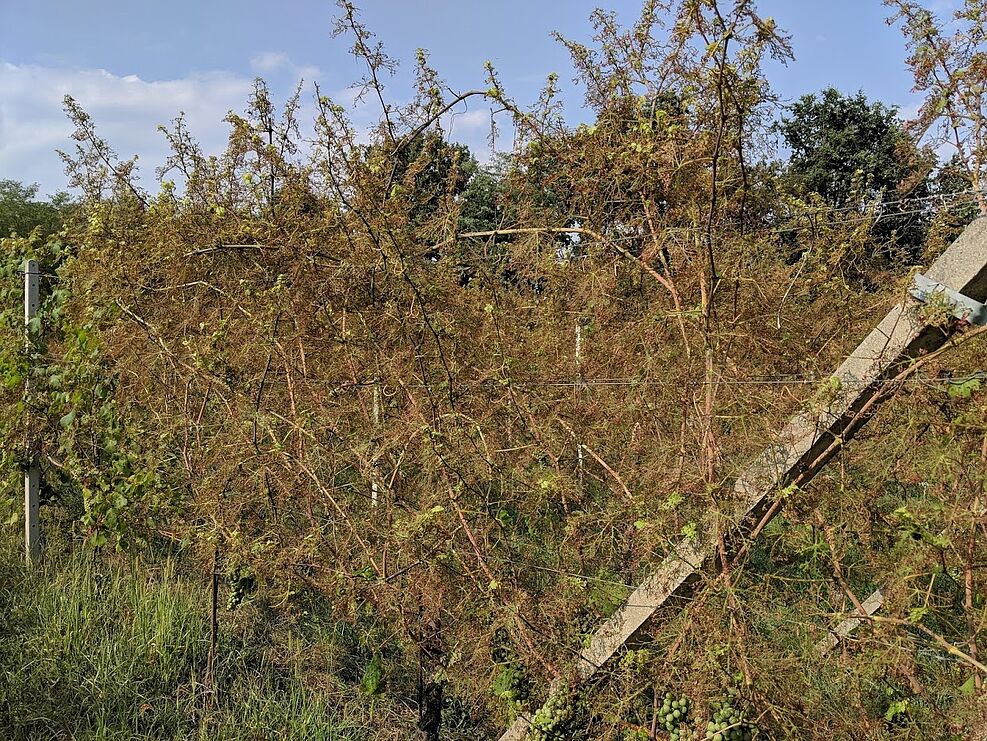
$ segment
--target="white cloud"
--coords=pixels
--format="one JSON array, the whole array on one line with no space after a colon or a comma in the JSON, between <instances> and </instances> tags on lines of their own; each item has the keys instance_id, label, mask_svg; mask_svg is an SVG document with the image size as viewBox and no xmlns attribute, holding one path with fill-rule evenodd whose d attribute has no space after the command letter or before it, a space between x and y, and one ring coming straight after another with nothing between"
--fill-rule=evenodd
<instances>
[{"instance_id":1,"label":"white cloud","mask_svg":"<svg viewBox=\"0 0 987 741\"><path fill-rule=\"evenodd\" d=\"M288 56L285 52L272 52L268 51L256 55L250 59L250 65L253 70L259 73L269 73L287 66L291 63Z\"/></svg>"},{"instance_id":2,"label":"white cloud","mask_svg":"<svg viewBox=\"0 0 987 741\"><path fill-rule=\"evenodd\" d=\"M464 112L451 112L445 121L446 128L451 136L472 134L489 131L491 120L491 113L487 107Z\"/></svg>"},{"instance_id":3,"label":"white cloud","mask_svg":"<svg viewBox=\"0 0 987 741\"><path fill-rule=\"evenodd\" d=\"M367 105L365 94L362 100L360 99L362 87L354 85L342 89L336 92L332 97L335 103L342 105L349 108L356 108L357 106L366 107Z\"/></svg>"},{"instance_id":4,"label":"white cloud","mask_svg":"<svg viewBox=\"0 0 987 741\"><path fill-rule=\"evenodd\" d=\"M321 75L321 71L317 66L295 64L286 52L265 51L253 56L250 60L251 69L258 74L264 76L280 76L285 75L294 80L302 79L308 81L317 80Z\"/></svg>"},{"instance_id":5,"label":"white cloud","mask_svg":"<svg viewBox=\"0 0 987 741\"><path fill-rule=\"evenodd\" d=\"M443 116L441 123L448 139L468 146L475 157L483 164L488 164L492 155L489 144L489 138L491 130L491 111L489 105L482 102L473 104L472 110L455 111ZM497 123L499 131L498 146L504 146L507 142L504 135L512 133L512 128L502 115Z\"/></svg>"},{"instance_id":6,"label":"white cloud","mask_svg":"<svg viewBox=\"0 0 987 741\"><path fill-rule=\"evenodd\" d=\"M156 130L157 124L167 124L183 110L191 130L206 151L218 151L224 146L228 130L223 120L228 111L243 109L252 86L252 80L223 72L199 74L176 80L146 81L134 75L119 76L104 70L80 70L21 65L0 62L0 177L39 183L44 193L51 193L65 188L66 183L56 149L72 151L71 126L62 109L62 98L70 94L94 120L98 132L124 158L139 154L139 166L146 181L167 156L165 138Z\"/></svg>"},{"instance_id":7,"label":"white cloud","mask_svg":"<svg viewBox=\"0 0 987 741\"><path fill-rule=\"evenodd\" d=\"M898 113L899 118L906 122L917 118L921 106L921 102L912 102L899 106Z\"/></svg>"},{"instance_id":8,"label":"white cloud","mask_svg":"<svg viewBox=\"0 0 987 741\"><path fill-rule=\"evenodd\" d=\"M71 95L92 118L99 133L124 160L136 154L143 183L152 190L155 169L163 164L168 154L168 145L156 126L169 123L183 110L189 129L207 154L219 154L225 148L230 128L223 120L230 110L243 111L254 84L251 78L226 72L201 73L174 80L147 81L135 75L120 75L101 69L75 69L13 64L0 61L0 178L40 184L42 193L49 195L68 187L57 149L73 152L72 127L61 106L64 95ZM488 161L489 106L478 102L443 117L444 129L453 140L468 144L480 161ZM366 142L379 112L371 100L355 101L358 88L344 88L326 92L350 110L359 140ZM292 66L286 55L282 61L273 53L258 63L282 70L273 91L281 97L292 92L301 68ZM310 86L303 93L299 120L306 135L315 115Z\"/></svg>"}]
</instances>

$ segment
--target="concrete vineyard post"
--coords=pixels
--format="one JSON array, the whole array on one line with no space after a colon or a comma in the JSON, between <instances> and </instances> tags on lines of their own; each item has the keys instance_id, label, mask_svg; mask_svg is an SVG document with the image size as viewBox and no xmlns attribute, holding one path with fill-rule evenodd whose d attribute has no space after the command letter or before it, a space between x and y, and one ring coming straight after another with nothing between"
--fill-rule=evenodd
<instances>
[{"instance_id":1,"label":"concrete vineyard post","mask_svg":"<svg viewBox=\"0 0 987 741\"><path fill-rule=\"evenodd\" d=\"M582 379L582 320L577 320L575 331L575 359L577 374L578 378ZM584 484L584 457L582 444L577 439L576 443L578 467L578 479L580 491L582 491Z\"/></svg>"},{"instance_id":2,"label":"concrete vineyard post","mask_svg":"<svg viewBox=\"0 0 987 741\"><path fill-rule=\"evenodd\" d=\"M375 380L373 387L373 393L372 410L374 434L375 440L379 442L381 419L381 409L380 386L379 381ZM374 509L378 506L379 498L379 464L375 462L372 467L371 498L371 505ZM379 455L376 446L372 452L374 456Z\"/></svg>"},{"instance_id":3,"label":"concrete vineyard post","mask_svg":"<svg viewBox=\"0 0 987 741\"><path fill-rule=\"evenodd\" d=\"M40 526L39 517L40 495L40 468L37 451L36 431L34 427L34 420L29 419L26 435L26 444L27 462L24 474L25 551L25 557L29 563L37 561L40 555ZM25 346L30 351L30 323L37 315L40 303L39 270L37 260L26 260L24 266L24 302ZM25 384L25 394L29 389L30 379Z\"/></svg>"}]
</instances>

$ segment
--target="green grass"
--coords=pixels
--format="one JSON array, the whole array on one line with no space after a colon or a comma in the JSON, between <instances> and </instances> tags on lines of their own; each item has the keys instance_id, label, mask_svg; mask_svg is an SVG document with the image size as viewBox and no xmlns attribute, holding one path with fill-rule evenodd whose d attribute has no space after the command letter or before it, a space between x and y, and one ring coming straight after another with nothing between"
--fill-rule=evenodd
<instances>
[{"instance_id":1,"label":"green grass","mask_svg":"<svg viewBox=\"0 0 987 741\"><path fill-rule=\"evenodd\" d=\"M203 683L208 653L209 633L206 590L179 577L172 560L153 566L123 560L110 566L79 555L26 570L9 537L0 546L0 704L0 738L11 739L354 739L366 735L341 717L346 711L331 702L332 694L311 690L280 654L271 657L272 645L253 647L224 633L221 637L221 659L217 669L215 696L207 693Z\"/></svg>"}]
</instances>

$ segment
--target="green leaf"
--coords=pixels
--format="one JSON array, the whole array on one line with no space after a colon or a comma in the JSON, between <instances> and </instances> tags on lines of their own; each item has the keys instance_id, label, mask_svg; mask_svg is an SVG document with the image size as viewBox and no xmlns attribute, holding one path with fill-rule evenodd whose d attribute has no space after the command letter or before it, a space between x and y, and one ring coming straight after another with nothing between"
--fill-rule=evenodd
<instances>
[{"instance_id":1,"label":"green leaf","mask_svg":"<svg viewBox=\"0 0 987 741\"><path fill-rule=\"evenodd\" d=\"M70 427L74 421L76 417L76 411L72 410L60 418L59 423L61 427L66 429Z\"/></svg>"},{"instance_id":2,"label":"green leaf","mask_svg":"<svg viewBox=\"0 0 987 741\"><path fill-rule=\"evenodd\" d=\"M962 685L959 688L960 693L966 696L971 696L975 693L976 685L975 676L970 676L968 680Z\"/></svg>"},{"instance_id":3,"label":"green leaf","mask_svg":"<svg viewBox=\"0 0 987 741\"><path fill-rule=\"evenodd\" d=\"M910 623L917 624L921 622L928 613L928 608L924 607L916 607L909 610L908 616L908 620Z\"/></svg>"},{"instance_id":4,"label":"green leaf","mask_svg":"<svg viewBox=\"0 0 987 741\"><path fill-rule=\"evenodd\" d=\"M894 720L899 715L907 713L908 709L908 702L907 698L902 700L894 701L889 706L885 714L885 719L890 722Z\"/></svg>"},{"instance_id":5,"label":"green leaf","mask_svg":"<svg viewBox=\"0 0 987 741\"><path fill-rule=\"evenodd\" d=\"M361 678L361 688L366 695L375 695L380 692L383 684L383 663L379 654L375 654L372 659L366 667Z\"/></svg>"},{"instance_id":6,"label":"green leaf","mask_svg":"<svg viewBox=\"0 0 987 741\"><path fill-rule=\"evenodd\" d=\"M971 378L964 381L954 382L950 382L947 388L947 394L954 399L969 399L976 392L980 391L982 386L980 378Z\"/></svg>"},{"instance_id":7,"label":"green leaf","mask_svg":"<svg viewBox=\"0 0 987 741\"><path fill-rule=\"evenodd\" d=\"M678 492L671 492L661 506L662 510L674 510L684 501L683 496Z\"/></svg>"},{"instance_id":8,"label":"green leaf","mask_svg":"<svg viewBox=\"0 0 987 741\"><path fill-rule=\"evenodd\" d=\"M512 666L507 666L502 669L495 679L492 688L494 695L505 699L513 699L518 685L523 678L522 673L516 668Z\"/></svg>"}]
</instances>

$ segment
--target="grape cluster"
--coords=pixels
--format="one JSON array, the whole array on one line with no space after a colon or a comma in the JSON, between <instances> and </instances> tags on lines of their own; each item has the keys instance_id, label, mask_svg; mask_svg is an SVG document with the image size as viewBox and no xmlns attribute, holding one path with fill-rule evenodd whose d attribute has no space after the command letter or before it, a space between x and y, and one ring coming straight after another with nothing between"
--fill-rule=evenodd
<instances>
[{"instance_id":1,"label":"grape cluster","mask_svg":"<svg viewBox=\"0 0 987 741\"><path fill-rule=\"evenodd\" d=\"M689 706L689 700L685 697L676 698L671 692L665 694L663 703L659 711L659 722L664 724L665 729L669 732L672 741L683 741L687 736L685 730L679 727L686 722Z\"/></svg>"},{"instance_id":2,"label":"grape cluster","mask_svg":"<svg viewBox=\"0 0 987 741\"><path fill-rule=\"evenodd\" d=\"M524 663L514 650L511 644L509 634L502 628L497 628L493 637L493 644L491 650L491 659L499 667L499 671L493 683L492 690L495 695L511 704L523 703L530 695L533 683Z\"/></svg>"},{"instance_id":3,"label":"grape cluster","mask_svg":"<svg viewBox=\"0 0 987 741\"><path fill-rule=\"evenodd\" d=\"M706 737L712 741L751 741L757 732L757 727L746 719L744 711L734 706L735 692L731 692L727 699L713 704L712 708L714 712L711 720L707 725L707 732Z\"/></svg>"},{"instance_id":4,"label":"grape cluster","mask_svg":"<svg viewBox=\"0 0 987 741\"><path fill-rule=\"evenodd\" d=\"M527 700L530 694L532 683L531 679L528 675L523 664L509 663L502 667L495 680L492 687L494 694L510 703L518 703Z\"/></svg>"},{"instance_id":5,"label":"grape cluster","mask_svg":"<svg viewBox=\"0 0 987 741\"><path fill-rule=\"evenodd\" d=\"M564 741L571 738L568 725L575 709L572 695L565 685L559 685L551 691L547 700L537 711L531 721L531 727L528 738L532 741Z\"/></svg>"},{"instance_id":6,"label":"grape cluster","mask_svg":"<svg viewBox=\"0 0 987 741\"><path fill-rule=\"evenodd\" d=\"M239 566L230 570L226 576L228 587L227 610L235 610L239 605L253 596L257 586L255 573L247 566Z\"/></svg>"}]
</instances>

